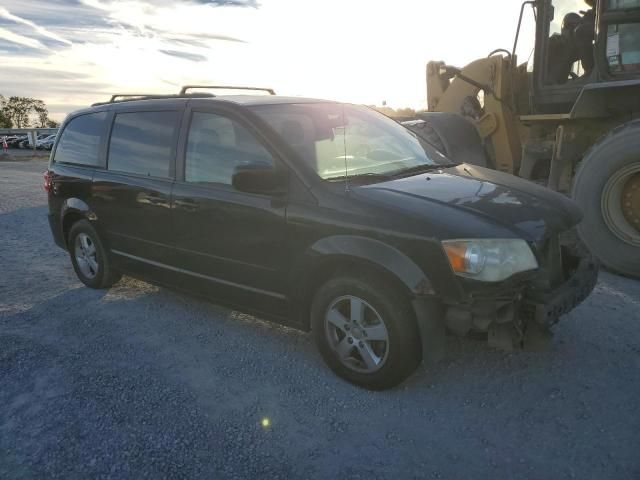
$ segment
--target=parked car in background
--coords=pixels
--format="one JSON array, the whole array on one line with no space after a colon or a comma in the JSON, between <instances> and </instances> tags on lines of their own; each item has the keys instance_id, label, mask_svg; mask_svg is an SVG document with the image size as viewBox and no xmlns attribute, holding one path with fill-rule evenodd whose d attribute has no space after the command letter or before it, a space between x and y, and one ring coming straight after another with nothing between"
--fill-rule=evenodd
<instances>
[{"instance_id":1,"label":"parked car in background","mask_svg":"<svg viewBox=\"0 0 640 480\"><path fill-rule=\"evenodd\" d=\"M36 144L36 148L39 149L47 150L51 150L53 145L55 141L56 136L54 133L53 135L49 135L43 138L38 140Z\"/></svg>"},{"instance_id":2,"label":"parked car in background","mask_svg":"<svg viewBox=\"0 0 640 480\"><path fill-rule=\"evenodd\" d=\"M316 343L329 368L347 380L370 389L386 389L403 381L422 361L431 362L441 357L445 342L445 328L460 335L484 331L491 345L509 350L548 335L551 326L588 296L596 283L598 269L587 249L573 242L572 230L582 217L579 208L564 196L511 175L450 160L400 124L368 108L320 100L267 96L173 96L103 103L70 115L62 126L44 179L49 201L48 216L55 243L68 251L78 279L91 288L108 288L124 273L204 296L226 305L313 332Z\"/></svg>"},{"instance_id":3,"label":"parked car in background","mask_svg":"<svg viewBox=\"0 0 640 480\"><path fill-rule=\"evenodd\" d=\"M8 149L9 148L17 148L19 147L19 143L27 139L26 135L18 135L14 136L11 136L7 138Z\"/></svg>"},{"instance_id":4,"label":"parked car in background","mask_svg":"<svg viewBox=\"0 0 640 480\"><path fill-rule=\"evenodd\" d=\"M17 140L18 137L14 135L10 136L0 135L0 138L4 138L4 139L6 142L8 147L10 148L10 145Z\"/></svg>"},{"instance_id":5,"label":"parked car in background","mask_svg":"<svg viewBox=\"0 0 640 480\"><path fill-rule=\"evenodd\" d=\"M55 142L55 139L51 139L42 143L42 144L39 148L50 151L52 148Z\"/></svg>"},{"instance_id":6,"label":"parked car in background","mask_svg":"<svg viewBox=\"0 0 640 480\"><path fill-rule=\"evenodd\" d=\"M18 142L18 148L33 148L33 143L31 135L26 135ZM37 134L36 139L36 148L39 148L40 144L46 139L53 136L55 139L55 135L48 134L44 134L40 133L42 134Z\"/></svg>"}]
</instances>

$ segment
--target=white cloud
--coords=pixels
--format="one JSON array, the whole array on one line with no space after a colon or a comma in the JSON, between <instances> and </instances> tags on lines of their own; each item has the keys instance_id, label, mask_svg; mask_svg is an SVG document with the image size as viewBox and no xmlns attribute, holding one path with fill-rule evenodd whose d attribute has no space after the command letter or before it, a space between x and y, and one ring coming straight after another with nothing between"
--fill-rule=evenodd
<instances>
[{"instance_id":1,"label":"white cloud","mask_svg":"<svg viewBox=\"0 0 640 480\"><path fill-rule=\"evenodd\" d=\"M29 20L20 17L10 13L6 8L0 7L0 17L5 18L14 22L26 25L30 27L34 30L39 34L45 37L67 44L72 44L69 41L51 32Z\"/></svg>"},{"instance_id":2,"label":"white cloud","mask_svg":"<svg viewBox=\"0 0 640 480\"><path fill-rule=\"evenodd\" d=\"M7 29L0 27L0 38L9 42L35 49L44 49L46 48L42 43L35 39L27 37L14 33Z\"/></svg>"},{"instance_id":3,"label":"white cloud","mask_svg":"<svg viewBox=\"0 0 640 480\"><path fill-rule=\"evenodd\" d=\"M42 98L60 111L66 103L72 106L104 99L108 93L145 92L156 93L177 91L176 85L195 83L212 83L269 86L282 94L308 96L371 104L386 101L393 107L424 107L426 102L425 68L428 60L442 60L461 66L499 47L511 49L521 2L506 0L439 2L400 0L392 2L374 2L362 0L259 0L260 8L215 7L201 3L172 1L159 3L139 0L82 0L82 5L16 0L6 0L6 12L32 23L50 34L47 38L67 38L73 43L55 48L44 58L0 54L0 64L27 67L46 79L47 68L65 71L79 76L77 96L65 87L75 84L73 79L58 79L63 85L55 91L44 81L38 90L23 93ZM533 19L526 16L519 51L521 61L526 61L533 46ZM37 40L0 28L0 37L33 48L46 48ZM6 77L0 70L0 94ZM41 5L48 14L37 17ZM43 17L56 19L45 24ZM179 55L166 55L163 50Z\"/></svg>"}]
</instances>

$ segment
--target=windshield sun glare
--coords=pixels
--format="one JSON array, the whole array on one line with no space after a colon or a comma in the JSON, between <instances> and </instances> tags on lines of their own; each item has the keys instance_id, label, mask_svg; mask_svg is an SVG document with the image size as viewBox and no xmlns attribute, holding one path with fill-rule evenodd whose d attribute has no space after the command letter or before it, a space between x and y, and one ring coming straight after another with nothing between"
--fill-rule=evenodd
<instances>
[{"instance_id":1,"label":"windshield sun glare","mask_svg":"<svg viewBox=\"0 0 640 480\"><path fill-rule=\"evenodd\" d=\"M379 176L393 176L402 172L440 164L444 159L437 158L434 151L422 140L403 126L385 116L366 107L334 103L301 103L291 104L266 105L253 107L253 111L272 127L318 176L326 180L338 180L361 176L372 178Z\"/></svg>"}]
</instances>

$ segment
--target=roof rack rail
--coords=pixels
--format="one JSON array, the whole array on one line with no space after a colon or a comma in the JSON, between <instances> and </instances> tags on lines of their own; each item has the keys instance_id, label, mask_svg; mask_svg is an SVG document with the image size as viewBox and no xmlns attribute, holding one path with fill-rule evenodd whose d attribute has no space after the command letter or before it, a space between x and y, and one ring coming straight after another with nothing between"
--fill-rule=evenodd
<instances>
[{"instance_id":1,"label":"roof rack rail","mask_svg":"<svg viewBox=\"0 0 640 480\"><path fill-rule=\"evenodd\" d=\"M128 98L137 97L141 98L154 96L154 94L113 94L108 102L109 103L114 103L117 99L122 97L123 99Z\"/></svg>"},{"instance_id":2,"label":"roof rack rail","mask_svg":"<svg viewBox=\"0 0 640 480\"><path fill-rule=\"evenodd\" d=\"M237 90L262 91L268 92L271 95L276 95L275 91L271 88L254 87L234 86L207 85L188 85L183 87L180 91L180 95L185 95L187 90L192 89L214 89Z\"/></svg>"},{"instance_id":3,"label":"roof rack rail","mask_svg":"<svg viewBox=\"0 0 640 480\"><path fill-rule=\"evenodd\" d=\"M186 94L182 95L172 94L120 94L112 95L109 101L103 102L98 102L91 105L92 106L96 106L133 101L144 100L164 99L177 98L192 98L213 97L214 95L207 93L199 93L195 94ZM119 98L123 99L118 100Z\"/></svg>"}]
</instances>

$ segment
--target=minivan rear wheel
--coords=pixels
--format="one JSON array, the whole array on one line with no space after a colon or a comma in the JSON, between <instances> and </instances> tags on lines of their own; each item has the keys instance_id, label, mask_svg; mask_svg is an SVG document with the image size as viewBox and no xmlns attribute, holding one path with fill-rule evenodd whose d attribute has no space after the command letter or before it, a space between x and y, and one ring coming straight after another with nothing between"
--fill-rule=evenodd
<instances>
[{"instance_id":1,"label":"minivan rear wheel","mask_svg":"<svg viewBox=\"0 0 640 480\"><path fill-rule=\"evenodd\" d=\"M420 339L414 313L408 298L385 280L353 276L342 276L328 281L317 292L312 303L311 314L312 328L316 344L326 363L336 374L353 383L372 390L380 390L394 387L403 381L415 370L421 359Z\"/></svg>"},{"instance_id":2,"label":"minivan rear wheel","mask_svg":"<svg viewBox=\"0 0 640 480\"><path fill-rule=\"evenodd\" d=\"M71 227L68 238L68 248L74 270L79 279L88 287L98 289L109 287L119 280L121 275L113 269L111 265L102 242L94 227L86 220L80 220Z\"/></svg>"}]
</instances>

